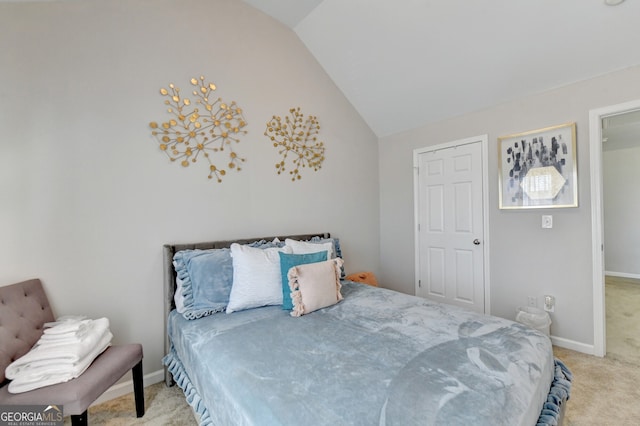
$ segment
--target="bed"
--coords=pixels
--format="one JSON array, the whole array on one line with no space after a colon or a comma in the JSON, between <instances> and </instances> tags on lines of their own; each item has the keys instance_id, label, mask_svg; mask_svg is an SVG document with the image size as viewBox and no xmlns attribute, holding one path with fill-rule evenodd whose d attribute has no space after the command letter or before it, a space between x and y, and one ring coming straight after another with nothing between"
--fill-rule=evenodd
<instances>
[{"instance_id":1,"label":"bed","mask_svg":"<svg viewBox=\"0 0 640 426\"><path fill-rule=\"evenodd\" d=\"M571 373L560 360L554 359L550 339L542 333L519 323L478 313L381 288L344 280L339 240L325 233L186 244L164 245L165 306L165 380L167 385L179 384L201 425L428 425L560 425L570 392ZM225 256L234 248L233 262L240 262L240 250L280 250L292 240L332 247L326 252L327 261L287 268L294 308L289 311L276 303L230 311L216 299L207 306L195 306L197 291L185 283L185 259L202 259L206 256ZM303 290L311 271L330 264L336 271L338 299L325 307L293 316L301 301L313 300ZM220 286L219 276L240 273L240 266L229 272L229 260L225 257L222 265L207 263L208 286ZM199 280L198 273L191 271L186 282ZM186 293L178 303L182 309L176 309L177 291ZM185 313L185 299L193 308L190 316ZM283 282L283 300L287 297L286 278ZM298 260L307 255L293 254Z\"/></svg>"}]
</instances>

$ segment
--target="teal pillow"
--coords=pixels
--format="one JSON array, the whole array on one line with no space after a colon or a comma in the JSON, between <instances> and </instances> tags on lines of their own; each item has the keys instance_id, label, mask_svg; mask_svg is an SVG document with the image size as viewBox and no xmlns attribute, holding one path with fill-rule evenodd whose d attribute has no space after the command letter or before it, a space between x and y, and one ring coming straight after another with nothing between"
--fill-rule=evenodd
<instances>
[{"instance_id":1,"label":"teal pillow","mask_svg":"<svg viewBox=\"0 0 640 426\"><path fill-rule=\"evenodd\" d=\"M293 310L293 303L290 296L291 291L290 289L287 275L290 268L305 264L327 261L327 250L319 252L304 254L292 254L279 252L282 281L282 286L283 300L282 309L287 310Z\"/></svg>"}]
</instances>

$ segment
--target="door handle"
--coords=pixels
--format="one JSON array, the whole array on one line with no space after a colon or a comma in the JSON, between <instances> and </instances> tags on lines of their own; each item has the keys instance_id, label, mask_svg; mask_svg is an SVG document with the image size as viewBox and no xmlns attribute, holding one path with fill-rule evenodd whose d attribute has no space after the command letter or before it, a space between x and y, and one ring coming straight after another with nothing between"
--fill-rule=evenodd
<instances>
[{"instance_id":1,"label":"door handle","mask_svg":"<svg viewBox=\"0 0 640 426\"><path fill-rule=\"evenodd\" d=\"M478 239L474 239L473 242L474 245L480 245L480 240Z\"/></svg>"}]
</instances>

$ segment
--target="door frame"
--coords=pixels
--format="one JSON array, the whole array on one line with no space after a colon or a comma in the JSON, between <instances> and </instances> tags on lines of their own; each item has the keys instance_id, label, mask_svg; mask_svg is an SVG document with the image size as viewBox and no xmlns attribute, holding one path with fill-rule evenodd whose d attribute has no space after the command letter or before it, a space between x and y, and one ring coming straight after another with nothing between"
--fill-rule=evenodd
<instances>
[{"instance_id":1,"label":"door frame","mask_svg":"<svg viewBox=\"0 0 640 426\"><path fill-rule=\"evenodd\" d=\"M633 111L640 110L640 100L636 100L605 107L589 110L590 145L591 193L592 237L593 307L593 324L594 334L593 355L603 357L606 353L606 318L604 272L604 255L603 202L603 175L602 152L602 119L609 116L613 116Z\"/></svg>"},{"instance_id":2,"label":"door frame","mask_svg":"<svg viewBox=\"0 0 640 426\"><path fill-rule=\"evenodd\" d=\"M481 143L482 184L481 186L482 190L483 240L482 244L483 254L483 277L484 299L484 314L491 314L490 292L489 247L489 194L488 171L488 135L485 134L440 144L414 149L413 154L414 198L414 293L417 294L418 282L420 275L420 264L418 220L419 220L419 180L418 171L419 165L418 158L420 154L476 143Z\"/></svg>"}]
</instances>

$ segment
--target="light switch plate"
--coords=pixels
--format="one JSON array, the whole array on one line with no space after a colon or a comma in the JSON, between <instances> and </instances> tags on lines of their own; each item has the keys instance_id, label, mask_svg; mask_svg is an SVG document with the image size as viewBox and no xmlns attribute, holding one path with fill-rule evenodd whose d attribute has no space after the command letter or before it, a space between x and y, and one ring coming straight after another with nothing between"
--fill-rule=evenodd
<instances>
[{"instance_id":1,"label":"light switch plate","mask_svg":"<svg viewBox=\"0 0 640 426\"><path fill-rule=\"evenodd\" d=\"M542 215L542 228L549 229L551 229L553 226L553 219L552 215Z\"/></svg>"}]
</instances>

